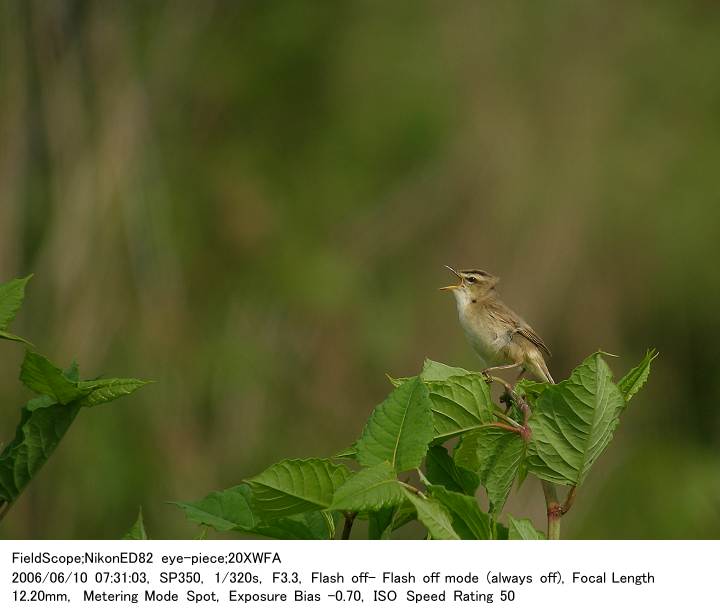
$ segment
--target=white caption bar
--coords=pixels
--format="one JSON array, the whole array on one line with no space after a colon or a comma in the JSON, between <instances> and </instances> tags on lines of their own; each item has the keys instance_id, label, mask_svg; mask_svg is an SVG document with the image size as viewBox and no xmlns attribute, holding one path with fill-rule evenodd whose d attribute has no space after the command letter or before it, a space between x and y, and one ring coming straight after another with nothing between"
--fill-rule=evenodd
<instances>
[{"instance_id":1,"label":"white caption bar","mask_svg":"<svg viewBox=\"0 0 720 616\"><path fill-rule=\"evenodd\" d=\"M445 541L325 541L0 541L0 613L16 616L42 614L198 614L300 614L335 615L340 607L344 614L436 613L445 608L454 614L473 613L555 615L579 610L583 616L652 608L656 614L675 613L714 605L716 599L715 566L710 556L717 553L718 542L624 541L534 541L459 542Z\"/></svg>"}]
</instances>

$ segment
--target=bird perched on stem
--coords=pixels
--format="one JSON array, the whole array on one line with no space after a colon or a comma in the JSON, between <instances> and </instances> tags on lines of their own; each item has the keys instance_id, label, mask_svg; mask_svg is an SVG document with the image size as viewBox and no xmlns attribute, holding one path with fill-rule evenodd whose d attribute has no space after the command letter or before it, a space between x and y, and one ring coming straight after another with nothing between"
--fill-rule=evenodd
<instances>
[{"instance_id":1,"label":"bird perched on stem","mask_svg":"<svg viewBox=\"0 0 720 616\"><path fill-rule=\"evenodd\" d=\"M483 360L487 367L485 371L522 367L521 375L526 370L541 381L554 382L543 357L543 351L550 357L551 354L547 346L534 330L520 317L500 300L496 288L499 278L485 271L476 269L458 271L446 265L446 267L459 278L459 283L440 289L452 291L456 300L460 322L473 348Z\"/></svg>"}]
</instances>

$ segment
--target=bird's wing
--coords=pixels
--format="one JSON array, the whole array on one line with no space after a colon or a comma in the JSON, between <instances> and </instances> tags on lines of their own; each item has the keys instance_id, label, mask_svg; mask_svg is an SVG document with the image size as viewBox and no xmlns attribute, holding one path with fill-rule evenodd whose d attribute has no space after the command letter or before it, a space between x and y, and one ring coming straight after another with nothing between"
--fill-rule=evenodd
<instances>
[{"instance_id":1,"label":"bird's wing","mask_svg":"<svg viewBox=\"0 0 720 616\"><path fill-rule=\"evenodd\" d=\"M513 334L519 334L542 350L550 357L552 356L550 350L534 329L513 311L498 299L492 304L488 306L488 310L496 320L508 326Z\"/></svg>"},{"instance_id":2,"label":"bird's wing","mask_svg":"<svg viewBox=\"0 0 720 616\"><path fill-rule=\"evenodd\" d=\"M523 322L522 325L515 330L516 332L524 337L541 349L550 357L553 357L549 349L542 339L539 336L528 324Z\"/></svg>"}]
</instances>

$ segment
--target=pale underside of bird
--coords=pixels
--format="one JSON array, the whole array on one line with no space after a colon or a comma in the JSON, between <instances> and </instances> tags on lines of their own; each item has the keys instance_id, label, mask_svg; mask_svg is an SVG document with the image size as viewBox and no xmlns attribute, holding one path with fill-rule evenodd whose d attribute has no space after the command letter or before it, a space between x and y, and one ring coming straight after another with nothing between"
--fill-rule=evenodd
<instances>
[{"instance_id":1,"label":"pale underside of bird","mask_svg":"<svg viewBox=\"0 0 720 616\"><path fill-rule=\"evenodd\" d=\"M552 355L547 346L530 325L499 299L496 289L499 278L480 269L458 270L446 266L458 277L459 283L441 288L452 291L455 296L460 322L471 345L483 361L487 370L507 369L518 367L542 381L554 382L542 354Z\"/></svg>"}]
</instances>

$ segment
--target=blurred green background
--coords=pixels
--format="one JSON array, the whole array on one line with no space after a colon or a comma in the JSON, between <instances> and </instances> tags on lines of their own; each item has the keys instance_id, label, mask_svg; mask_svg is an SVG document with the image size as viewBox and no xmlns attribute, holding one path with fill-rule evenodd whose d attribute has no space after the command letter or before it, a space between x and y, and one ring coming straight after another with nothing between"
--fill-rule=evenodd
<instances>
[{"instance_id":1,"label":"blurred green background","mask_svg":"<svg viewBox=\"0 0 720 616\"><path fill-rule=\"evenodd\" d=\"M142 505L153 538L190 538L196 531L167 500L194 499L237 483L283 457L327 456L355 440L372 408L391 390L384 374L417 374L425 357L475 370L479 364L460 331L452 298L436 290L452 280L442 264L484 268L500 276L502 296L538 330L555 353L549 365L557 380L598 347L619 355L610 365L621 375L653 345L661 351L648 387L635 399L607 453L594 468L563 528L571 538L720 538L720 316L720 72L720 4L706 1L598 2L257 2L7 2L0 9L0 280L36 272L14 331L31 339L58 364L78 359L82 373L156 378L157 384L109 407L83 411L58 450L0 527L1 538L115 538L127 530ZM0 349L0 440L10 441L21 405L29 395L16 380L23 349L7 342ZM543 498L532 478L512 498L505 510L531 516L543 528Z\"/></svg>"}]
</instances>

